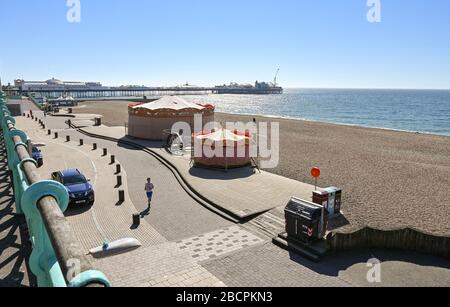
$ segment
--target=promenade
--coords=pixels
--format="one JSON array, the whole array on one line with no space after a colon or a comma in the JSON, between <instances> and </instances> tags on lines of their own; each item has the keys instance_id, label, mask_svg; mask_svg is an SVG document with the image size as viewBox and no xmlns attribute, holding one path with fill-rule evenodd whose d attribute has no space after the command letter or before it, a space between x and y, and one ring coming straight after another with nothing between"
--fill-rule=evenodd
<instances>
[{"instance_id":1,"label":"promenade","mask_svg":"<svg viewBox=\"0 0 450 307\"><path fill-rule=\"evenodd\" d=\"M51 172L68 168L78 168L91 179L96 191L96 204L91 208L70 208L66 215L78 239L85 250L98 246L104 242L129 237L137 238L143 247L129 253L101 259L92 259L95 266L109 277L114 286L236 286L368 286L366 262L369 258L378 257L383 261L384 280L381 286L398 285L450 285L449 265L446 261L436 258L398 252L371 251L355 253L345 253L327 258L320 264L313 263L279 248L271 243L272 234L283 228L283 213L281 209L292 195L308 197L311 187L277 176L265 173L248 176L237 176L231 172L219 176L236 176L236 178L211 178L211 173L194 176L181 166L188 162L183 157L173 158L156 147L152 147L180 168L180 172L190 180L193 186L203 193L208 190L206 196L238 216L245 218L257 213L264 213L241 223L235 223L200 204L182 188L172 172L151 155L135 148L128 148L113 142L88 137L68 128L64 123L67 118L47 117L36 111L38 117L45 122L46 128L59 133L59 139L47 134L36 122L24 117L17 117L17 126L24 130L34 142L40 144L44 155L44 165L39 171L43 178L49 178ZM133 229L131 214L142 212L146 209L144 186L146 177L152 177L156 187L152 210L143 219L140 227ZM109 154L114 154L122 167L123 186L116 188L115 165L110 165L109 156L102 156L102 148L107 148ZM287 189L271 198L260 194L267 189L266 180L278 181ZM90 132L120 137L120 128L87 128ZM117 193L119 188L126 191L126 201L118 205ZM241 201L239 194L244 192L252 194ZM98 144L98 151L91 150L94 142ZM85 146L79 146L79 138L84 140ZM66 143L66 135L71 136L71 141Z\"/></svg>"}]
</instances>

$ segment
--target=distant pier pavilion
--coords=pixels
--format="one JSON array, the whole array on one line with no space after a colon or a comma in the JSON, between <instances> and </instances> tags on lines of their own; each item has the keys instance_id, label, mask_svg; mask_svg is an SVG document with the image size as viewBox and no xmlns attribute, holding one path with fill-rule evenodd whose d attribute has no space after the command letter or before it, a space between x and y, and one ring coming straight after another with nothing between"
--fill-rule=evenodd
<instances>
[{"instance_id":1,"label":"distant pier pavilion","mask_svg":"<svg viewBox=\"0 0 450 307\"><path fill-rule=\"evenodd\" d=\"M35 81L15 80L14 87L8 89L18 95L31 96L38 98L57 98L63 96L70 96L76 99L103 98L134 97L180 95L196 95L219 94L282 94L283 88L267 83L256 82L255 86L251 85L242 85L234 83L222 86L208 87L191 86L187 84L182 86L166 87L128 86L122 86L114 87L104 86L98 82L79 82L63 81L53 78L46 81Z\"/></svg>"}]
</instances>

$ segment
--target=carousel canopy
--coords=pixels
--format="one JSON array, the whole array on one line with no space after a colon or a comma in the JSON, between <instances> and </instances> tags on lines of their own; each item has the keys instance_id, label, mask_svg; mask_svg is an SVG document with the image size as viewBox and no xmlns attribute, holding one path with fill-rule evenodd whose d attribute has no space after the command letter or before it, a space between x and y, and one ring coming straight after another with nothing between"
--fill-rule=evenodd
<instances>
[{"instance_id":1,"label":"carousel canopy","mask_svg":"<svg viewBox=\"0 0 450 307\"><path fill-rule=\"evenodd\" d=\"M187 101L182 98L174 96L167 96L158 100L148 103L132 107L132 109L144 109L152 111L163 110L173 110L177 111L191 109L198 110L202 110L206 109L203 106Z\"/></svg>"},{"instance_id":2,"label":"carousel canopy","mask_svg":"<svg viewBox=\"0 0 450 307\"><path fill-rule=\"evenodd\" d=\"M248 141L249 137L241 133L233 132L225 129L221 129L219 130L211 133L205 134L204 133L194 136L197 140L217 142L237 142Z\"/></svg>"}]
</instances>

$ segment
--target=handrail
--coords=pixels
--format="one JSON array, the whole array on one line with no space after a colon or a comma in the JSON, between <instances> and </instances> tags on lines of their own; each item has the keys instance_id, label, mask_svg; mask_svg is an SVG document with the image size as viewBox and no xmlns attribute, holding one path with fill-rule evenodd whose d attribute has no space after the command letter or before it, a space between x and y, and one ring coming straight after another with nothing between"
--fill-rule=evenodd
<instances>
[{"instance_id":1,"label":"handrail","mask_svg":"<svg viewBox=\"0 0 450 307\"><path fill-rule=\"evenodd\" d=\"M24 214L28 225L33 250L29 261L31 270L36 277L38 286L43 287L111 287L110 283L104 274L95 270L77 242L74 234L63 213L67 209L69 200L68 193L64 186L54 181L48 181L42 180L37 172L37 163L29 156L29 138L25 133L15 127L15 121L5 103L5 94L0 91L0 122L6 146L9 168L13 174L14 191L17 213Z\"/></svg>"}]
</instances>

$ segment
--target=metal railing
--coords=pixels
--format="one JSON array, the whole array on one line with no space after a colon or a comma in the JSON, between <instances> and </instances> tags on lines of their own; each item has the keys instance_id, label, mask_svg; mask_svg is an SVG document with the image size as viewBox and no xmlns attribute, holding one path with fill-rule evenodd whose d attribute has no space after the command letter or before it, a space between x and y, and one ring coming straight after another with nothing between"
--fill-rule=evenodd
<instances>
[{"instance_id":1,"label":"metal railing","mask_svg":"<svg viewBox=\"0 0 450 307\"><path fill-rule=\"evenodd\" d=\"M30 144L28 135L15 127L16 122L6 105L6 98L3 92L0 92L0 123L8 158L8 166L13 175L14 193L17 213L25 216L33 249L29 261L29 266L37 281L38 287L111 287L110 283L104 274L95 270L77 242L75 236L63 214L68 207L69 197L66 188L58 182L45 180L41 180L37 172L37 163L29 156L29 148Z\"/></svg>"}]
</instances>

